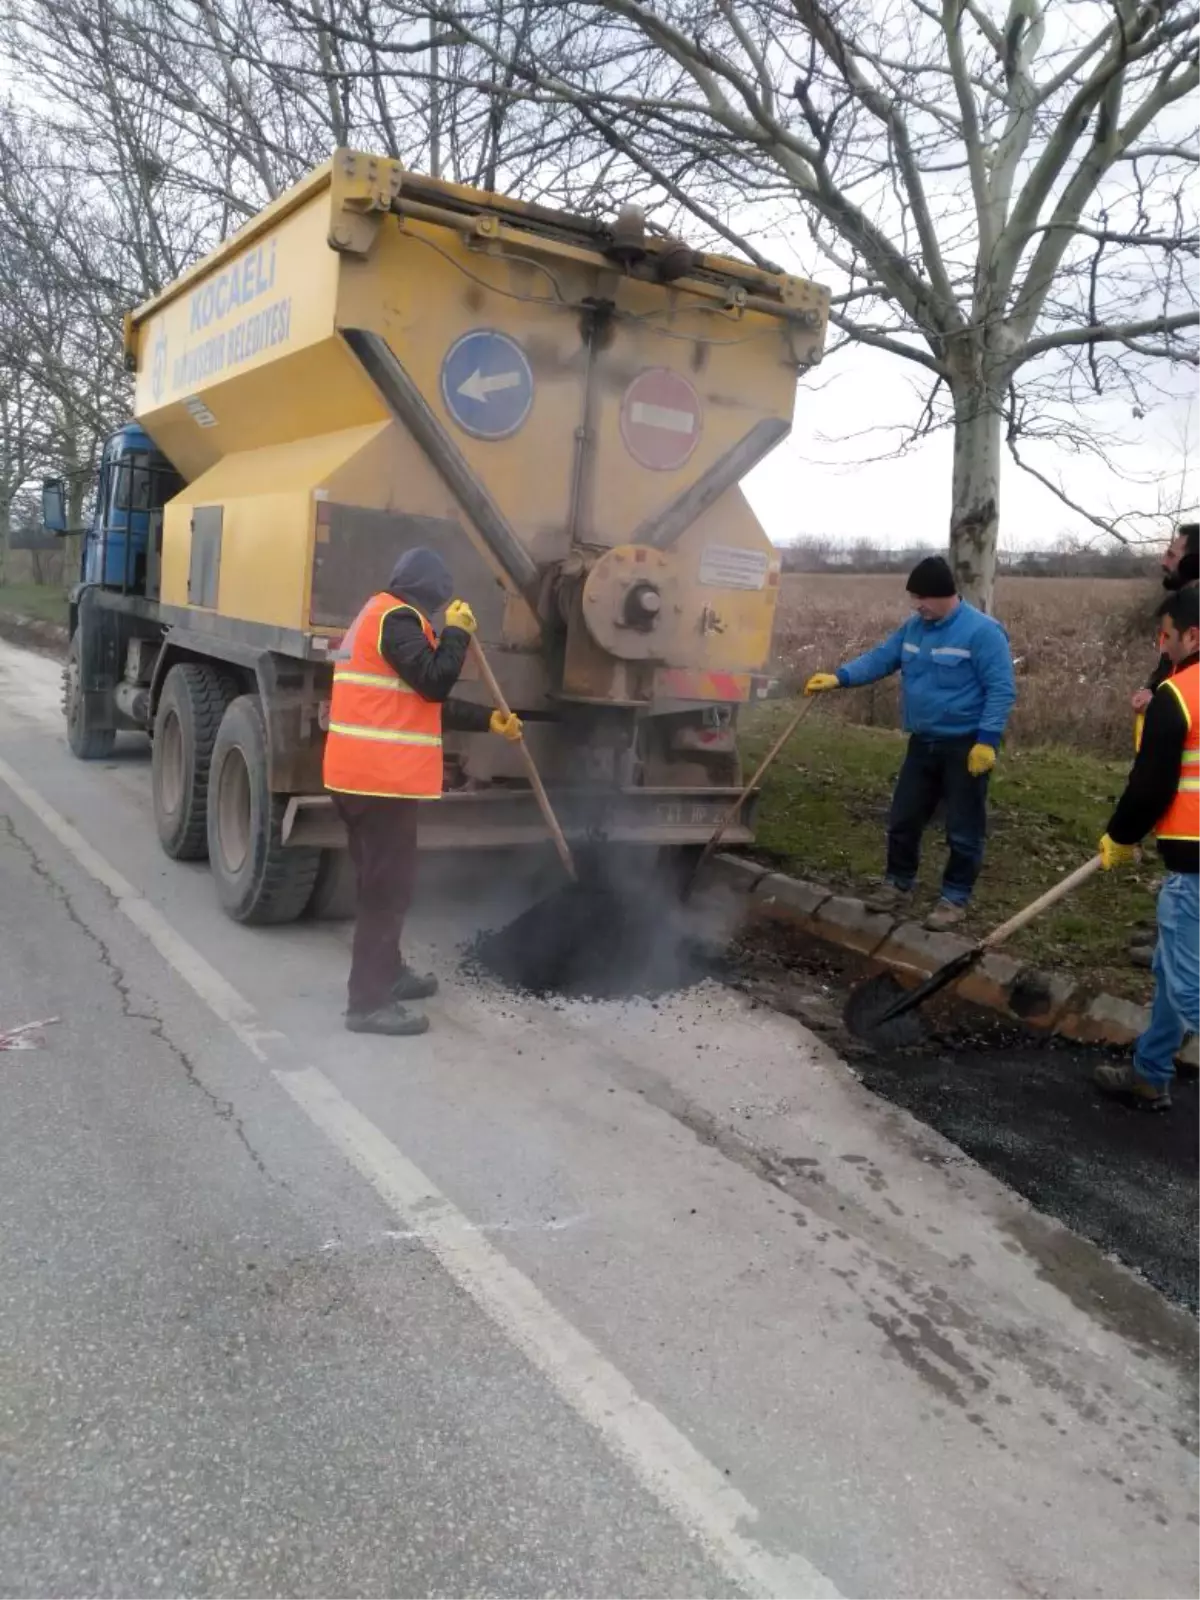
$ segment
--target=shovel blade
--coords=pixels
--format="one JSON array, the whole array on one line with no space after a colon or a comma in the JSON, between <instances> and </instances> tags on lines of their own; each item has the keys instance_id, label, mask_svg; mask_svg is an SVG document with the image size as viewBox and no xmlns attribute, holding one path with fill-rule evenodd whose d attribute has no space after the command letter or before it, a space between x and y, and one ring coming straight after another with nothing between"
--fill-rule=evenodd
<instances>
[{"instance_id":1,"label":"shovel blade","mask_svg":"<svg viewBox=\"0 0 1200 1600\"><path fill-rule=\"evenodd\" d=\"M886 1014L910 993L891 973L881 973L856 986L847 998L843 1013L844 1023L850 1032L875 1048L891 1050L914 1048L925 1041L926 1031L918 1011L910 1010L890 1019Z\"/></svg>"}]
</instances>

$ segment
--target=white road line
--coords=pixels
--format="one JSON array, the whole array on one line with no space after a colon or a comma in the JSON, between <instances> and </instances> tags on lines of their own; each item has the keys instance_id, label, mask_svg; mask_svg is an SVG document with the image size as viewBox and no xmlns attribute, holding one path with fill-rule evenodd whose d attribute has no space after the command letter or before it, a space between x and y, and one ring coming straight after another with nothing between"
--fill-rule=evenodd
<instances>
[{"instance_id":1,"label":"white road line","mask_svg":"<svg viewBox=\"0 0 1200 1600\"><path fill-rule=\"evenodd\" d=\"M836 1587L801 1556L769 1551L746 1532L758 1519L758 1512L661 1412L648 1403L586 1337L549 1304L532 1282L509 1262L415 1165L316 1068L273 1073L285 1090L428 1247L449 1274L491 1318L575 1410L600 1433L646 1488L694 1533L730 1577L756 1594L791 1597L837 1597Z\"/></svg>"},{"instance_id":2,"label":"white road line","mask_svg":"<svg viewBox=\"0 0 1200 1600\"><path fill-rule=\"evenodd\" d=\"M137 927L177 973L260 1060L265 1060L261 1040L270 1035L256 1026L256 1009L189 943L173 927L100 853L6 762L0 758L0 779L74 858L85 871L108 891L123 914Z\"/></svg>"},{"instance_id":3,"label":"white road line","mask_svg":"<svg viewBox=\"0 0 1200 1600\"><path fill-rule=\"evenodd\" d=\"M317 1069L275 1070L273 1076L307 1117L352 1164L468 1294L582 1419L593 1427L645 1488L699 1540L707 1552L734 1582L754 1594L791 1600L839 1600L837 1587L799 1553L769 1549L748 1535L759 1513L663 1414L641 1397L627 1380L410 1160ZM261 1061L265 1038L284 1039L259 1028L255 1008L70 824L1 758L0 779L90 876L108 890L121 910L171 967Z\"/></svg>"}]
</instances>

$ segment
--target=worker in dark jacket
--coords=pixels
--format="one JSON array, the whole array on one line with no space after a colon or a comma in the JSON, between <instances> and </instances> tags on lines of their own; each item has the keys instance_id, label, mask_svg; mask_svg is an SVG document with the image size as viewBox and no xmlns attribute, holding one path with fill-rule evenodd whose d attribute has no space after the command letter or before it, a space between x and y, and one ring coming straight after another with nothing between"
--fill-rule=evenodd
<instances>
[{"instance_id":1,"label":"worker in dark jacket","mask_svg":"<svg viewBox=\"0 0 1200 1600\"><path fill-rule=\"evenodd\" d=\"M419 803L440 799L443 787L442 728L467 732L491 731L512 740L522 737L518 717L447 697L461 674L476 621L468 603L452 599L453 580L441 556L421 547L405 553L395 565L387 588L367 601L337 650L323 777L345 824L358 894L346 1023L351 1031L393 1035L421 1034L429 1025L426 1017L406 1011L404 1003L427 998L437 990L436 978L413 972L401 959L399 938L414 887ZM439 638L432 621L445 606L445 625Z\"/></svg>"},{"instance_id":2,"label":"worker in dark jacket","mask_svg":"<svg viewBox=\"0 0 1200 1600\"><path fill-rule=\"evenodd\" d=\"M893 794L887 839L887 860L883 886L868 903L873 910L897 913L910 901L917 875L922 837L940 802L944 804L949 855L939 901L924 926L939 932L963 920L982 862L986 833L987 784L1017 691L1007 636L1001 625L960 598L948 561L932 555L919 562L906 581L914 614L882 644L832 673L814 673L805 686L806 695L868 684L900 671L904 725L912 737Z\"/></svg>"},{"instance_id":3,"label":"worker in dark jacket","mask_svg":"<svg viewBox=\"0 0 1200 1600\"><path fill-rule=\"evenodd\" d=\"M1200 581L1200 523L1179 524L1162 558L1162 585L1169 595ZM1158 658L1153 672L1146 686L1134 692L1131 702L1135 714L1134 737L1135 751L1140 744L1145 713L1155 690L1172 672L1172 665L1163 648L1161 627L1158 639ZM1132 964L1148 969L1152 967L1156 936L1155 924L1138 924L1134 927L1130 941L1129 956Z\"/></svg>"},{"instance_id":4,"label":"worker in dark jacket","mask_svg":"<svg viewBox=\"0 0 1200 1600\"><path fill-rule=\"evenodd\" d=\"M1095 1081L1106 1092L1130 1097L1137 1105L1152 1110L1168 1110L1175 1057L1187 1032L1200 1032L1200 624L1200 590L1194 584L1175 593L1162 607L1164 649L1172 673L1155 691L1146 713L1142 739L1126 786L1099 845L1104 867L1111 869L1133 859L1138 841L1153 831L1167 875L1157 901L1157 941L1153 963L1155 986L1150 1025L1135 1043L1132 1063L1099 1066Z\"/></svg>"}]
</instances>

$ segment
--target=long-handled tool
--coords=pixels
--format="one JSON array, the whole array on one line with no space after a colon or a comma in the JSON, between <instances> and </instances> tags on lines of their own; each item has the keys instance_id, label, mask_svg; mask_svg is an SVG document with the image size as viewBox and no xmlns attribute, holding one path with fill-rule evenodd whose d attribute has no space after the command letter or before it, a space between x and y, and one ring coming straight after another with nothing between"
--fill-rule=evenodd
<instances>
[{"instance_id":1,"label":"long-handled tool","mask_svg":"<svg viewBox=\"0 0 1200 1600\"><path fill-rule=\"evenodd\" d=\"M992 951L1094 875L1102 865L1100 855L1091 858L972 947L938 969L918 987L907 991L891 973L879 974L856 987L849 996L844 1011L844 1021L851 1032L875 1046L886 1049L901 1049L920 1043L924 1031L915 1013L926 1001L974 968L987 953Z\"/></svg>"},{"instance_id":2,"label":"long-handled tool","mask_svg":"<svg viewBox=\"0 0 1200 1600\"><path fill-rule=\"evenodd\" d=\"M815 703L815 697L806 697L759 765L737 798L723 814L718 822L681 894L681 898L685 903L689 900L704 866L717 847L731 823L737 818L745 802Z\"/></svg>"},{"instance_id":3,"label":"long-handled tool","mask_svg":"<svg viewBox=\"0 0 1200 1600\"><path fill-rule=\"evenodd\" d=\"M519 741L519 747L535 797L566 873L572 881L579 881L573 856L564 834L558 822L534 761L523 737ZM472 636L471 644L480 672L496 710L505 716L511 716L511 711L478 639Z\"/></svg>"}]
</instances>

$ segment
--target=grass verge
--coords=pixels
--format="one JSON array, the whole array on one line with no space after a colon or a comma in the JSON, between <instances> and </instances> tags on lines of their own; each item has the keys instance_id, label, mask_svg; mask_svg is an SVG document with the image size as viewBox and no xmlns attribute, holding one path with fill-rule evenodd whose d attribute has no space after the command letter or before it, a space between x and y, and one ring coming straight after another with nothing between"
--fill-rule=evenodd
<instances>
[{"instance_id":1,"label":"grass verge","mask_svg":"<svg viewBox=\"0 0 1200 1600\"><path fill-rule=\"evenodd\" d=\"M891 788L903 754L905 738L896 732L833 721L818 707L799 729L764 780L754 854L782 871L859 893L878 881L883 865L885 828ZM1002 751L992 783L988 851L966 934L978 937L1042 893L1092 854L1125 779L1129 764L1057 747ZM1152 847L1139 867L1101 875L1016 937L1010 948L1040 965L1085 974L1096 986L1137 1000L1149 997L1149 974L1130 965L1125 952L1133 923L1152 920L1160 867ZM752 764L761 758L795 706L777 701L752 712L743 723L744 758ZM933 903L946 851L937 821L927 835L921 874L923 906Z\"/></svg>"},{"instance_id":2,"label":"grass verge","mask_svg":"<svg viewBox=\"0 0 1200 1600\"><path fill-rule=\"evenodd\" d=\"M61 585L44 585L32 583L0 583L0 611L66 626L68 614L68 601Z\"/></svg>"}]
</instances>

